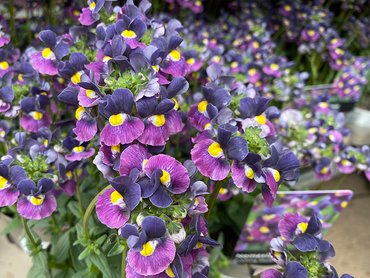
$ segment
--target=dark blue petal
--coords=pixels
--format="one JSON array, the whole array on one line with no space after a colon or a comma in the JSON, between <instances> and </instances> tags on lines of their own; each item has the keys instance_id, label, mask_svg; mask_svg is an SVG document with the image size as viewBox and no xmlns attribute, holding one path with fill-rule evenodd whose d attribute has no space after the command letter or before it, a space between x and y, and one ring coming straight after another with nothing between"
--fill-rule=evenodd
<instances>
[{"instance_id":1,"label":"dark blue petal","mask_svg":"<svg viewBox=\"0 0 370 278\"><path fill-rule=\"evenodd\" d=\"M299 263L297 262L289 262L286 267L285 270L283 278L306 278L308 277L308 273L305 267Z\"/></svg>"},{"instance_id":2,"label":"dark blue petal","mask_svg":"<svg viewBox=\"0 0 370 278\"><path fill-rule=\"evenodd\" d=\"M227 145L226 151L227 153L227 157L232 160L241 161L247 157L248 153L248 146L247 141L243 138L238 136L230 139Z\"/></svg>"},{"instance_id":3,"label":"dark blue petal","mask_svg":"<svg viewBox=\"0 0 370 278\"><path fill-rule=\"evenodd\" d=\"M154 112L154 114L158 115L167 113L171 110L172 110L175 105L175 102L173 100L169 99L164 99L158 104Z\"/></svg>"},{"instance_id":4,"label":"dark blue petal","mask_svg":"<svg viewBox=\"0 0 370 278\"><path fill-rule=\"evenodd\" d=\"M39 37L41 41L45 43L47 47L51 48L55 48L54 47L56 43L56 35L53 31L49 30L44 30L39 33Z\"/></svg>"},{"instance_id":5,"label":"dark blue petal","mask_svg":"<svg viewBox=\"0 0 370 278\"><path fill-rule=\"evenodd\" d=\"M58 96L58 100L59 100L62 102L72 105L78 105L78 97L79 89L76 87L66 87Z\"/></svg>"},{"instance_id":6,"label":"dark blue petal","mask_svg":"<svg viewBox=\"0 0 370 278\"><path fill-rule=\"evenodd\" d=\"M303 252L308 252L316 250L318 247L318 242L317 242L315 237L309 234L305 233L306 234L301 234L297 236L294 240L292 244L299 250Z\"/></svg>"},{"instance_id":7,"label":"dark blue petal","mask_svg":"<svg viewBox=\"0 0 370 278\"><path fill-rule=\"evenodd\" d=\"M161 186L157 188L157 189L149 199L153 205L154 205L160 208L165 208L169 207L172 203L173 201L168 192Z\"/></svg>"},{"instance_id":8,"label":"dark blue petal","mask_svg":"<svg viewBox=\"0 0 370 278\"><path fill-rule=\"evenodd\" d=\"M149 98L143 97L145 98L142 98L136 102L136 106L138 114L142 117L146 117L150 115L153 115L155 109L157 105L157 99L154 97Z\"/></svg>"},{"instance_id":9,"label":"dark blue petal","mask_svg":"<svg viewBox=\"0 0 370 278\"><path fill-rule=\"evenodd\" d=\"M252 118L256 116L257 116L256 111L256 104L254 99L252 98L247 97L242 99L241 98L239 105L239 110L241 118Z\"/></svg>"},{"instance_id":10,"label":"dark blue petal","mask_svg":"<svg viewBox=\"0 0 370 278\"><path fill-rule=\"evenodd\" d=\"M38 182L38 187L41 193L45 194L46 193L53 189L54 185L54 183L51 179L45 178L41 178Z\"/></svg>"},{"instance_id":11,"label":"dark blue petal","mask_svg":"<svg viewBox=\"0 0 370 278\"><path fill-rule=\"evenodd\" d=\"M172 98L176 96L176 95L180 95L184 93L188 90L189 86L189 84L184 77L175 77L168 86L167 89L167 98Z\"/></svg>"},{"instance_id":12,"label":"dark blue petal","mask_svg":"<svg viewBox=\"0 0 370 278\"><path fill-rule=\"evenodd\" d=\"M57 45L54 50L54 53L57 59L60 60L67 55L68 55L69 51L69 46L66 44L62 42L58 44Z\"/></svg>"},{"instance_id":13,"label":"dark blue petal","mask_svg":"<svg viewBox=\"0 0 370 278\"><path fill-rule=\"evenodd\" d=\"M20 181L19 182L17 185L18 190L22 193L26 195L31 195L36 189L36 183L29 179L24 179Z\"/></svg>"},{"instance_id":14,"label":"dark blue petal","mask_svg":"<svg viewBox=\"0 0 370 278\"><path fill-rule=\"evenodd\" d=\"M133 235L135 236L139 236L138 232L137 227L138 226L126 223L120 230L119 233L121 236L122 237L127 239L128 237Z\"/></svg>"},{"instance_id":15,"label":"dark blue petal","mask_svg":"<svg viewBox=\"0 0 370 278\"><path fill-rule=\"evenodd\" d=\"M155 216L148 216L144 218L144 219L141 226L143 231L145 231L146 235L151 239L160 238L165 234L167 229L166 228L165 222L160 218Z\"/></svg>"}]
</instances>

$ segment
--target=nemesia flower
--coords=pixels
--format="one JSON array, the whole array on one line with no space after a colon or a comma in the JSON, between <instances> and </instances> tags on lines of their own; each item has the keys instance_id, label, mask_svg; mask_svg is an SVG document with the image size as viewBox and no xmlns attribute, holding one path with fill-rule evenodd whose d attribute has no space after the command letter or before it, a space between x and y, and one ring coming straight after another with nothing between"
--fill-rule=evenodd
<instances>
[{"instance_id":1,"label":"nemesia flower","mask_svg":"<svg viewBox=\"0 0 370 278\"><path fill-rule=\"evenodd\" d=\"M140 203L141 192L139 184L135 183L130 177L121 176L113 179L110 182L113 188L109 188L99 195L96 205L96 210L98 219L104 224L110 228L119 228L123 227L130 217L130 212Z\"/></svg>"},{"instance_id":2,"label":"nemesia flower","mask_svg":"<svg viewBox=\"0 0 370 278\"><path fill-rule=\"evenodd\" d=\"M128 176L133 169L137 169L141 172L143 172L145 164L149 161L148 160L151 156L151 154L147 151L145 147L142 146L137 144L133 144L128 147L122 151L120 158L119 171L121 175L125 175Z\"/></svg>"},{"instance_id":3,"label":"nemesia flower","mask_svg":"<svg viewBox=\"0 0 370 278\"><path fill-rule=\"evenodd\" d=\"M129 250L127 256L127 263L137 274L146 276L158 274L166 270L175 259L176 250L175 243L165 235L167 230L163 220L154 216L146 216L141 224L141 232L139 233L136 226L127 223L120 231L120 235L124 238L127 238L129 243Z\"/></svg>"},{"instance_id":4,"label":"nemesia flower","mask_svg":"<svg viewBox=\"0 0 370 278\"><path fill-rule=\"evenodd\" d=\"M55 211L57 205L55 197L52 192L54 184L50 179L45 178L41 178L36 185L35 182L29 179L24 179L20 181L17 185L18 190L22 194L19 198L17 204L17 210L21 216L27 219L40 219L48 217Z\"/></svg>"},{"instance_id":5,"label":"nemesia flower","mask_svg":"<svg viewBox=\"0 0 370 278\"><path fill-rule=\"evenodd\" d=\"M144 130L144 124L139 118L133 117L130 115L132 111L134 103L133 95L129 89L116 89L112 95L106 96L105 106L103 103L101 113L110 120L109 122L103 129L100 136L103 143L109 146L114 146L120 144L128 144L139 138L142 134Z\"/></svg>"},{"instance_id":6,"label":"nemesia flower","mask_svg":"<svg viewBox=\"0 0 370 278\"><path fill-rule=\"evenodd\" d=\"M12 102L14 98L14 94L13 90L9 87L2 87L0 90L0 112L5 112L9 110L11 106Z\"/></svg>"},{"instance_id":7,"label":"nemesia flower","mask_svg":"<svg viewBox=\"0 0 370 278\"><path fill-rule=\"evenodd\" d=\"M86 8L82 8L82 11L79 16L79 21L82 25L87 26L89 26L96 22L99 18L99 14L98 14L101 8L104 6L105 0L99 0L97 1L93 0L89 0L88 3L88 7Z\"/></svg>"},{"instance_id":8,"label":"nemesia flower","mask_svg":"<svg viewBox=\"0 0 370 278\"><path fill-rule=\"evenodd\" d=\"M21 127L30 132L37 132L41 128L50 126L51 122L51 118L49 114L46 110L46 108L49 103L49 99L44 95L37 95L33 97L28 97L24 98L21 102L21 110L24 112L20 120Z\"/></svg>"},{"instance_id":9,"label":"nemesia flower","mask_svg":"<svg viewBox=\"0 0 370 278\"><path fill-rule=\"evenodd\" d=\"M19 166L14 166L10 167L1 161L0 166L0 207L10 206L16 203L19 195L20 194L17 188L17 184L22 180L27 178L25 171Z\"/></svg>"},{"instance_id":10,"label":"nemesia flower","mask_svg":"<svg viewBox=\"0 0 370 278\"><path fill-rule=\"evenodd\" d=\"M118 20L115 25L115 32L123 37L124 40L131 49L134 49L138 47L142 47L145 45L144 44L140 42L140 40L146 32L147 28L146 24L139 18L132 18L132 19L126 15L123 15L123 19L122 20Z\"/></svg>"},{"instance_id":11,"label":"nemesia flower","mask_svg":"<svg viewBox=\"0 0 370 278\"><path fill-rule=\"evenodd\" d=\"M57 61L59 61L65 56L69 53L69 49L66 43L62 42L59 37L57 38L56 34L50 30L46 30L39 33L39 39L44 43L46 47L42 51L34 53L31 57L31 64L33 68L42 74L46 74L52 76L58 74L58 68Z\"/></svg>"},{"instance_id":12,"label":"nemesia flower","mask_svg":"<svg viewBox=\"0 0 370 278\"><path fill-rule=\"evenodd\" d=\"M67 154L65 157L68 161L79 161L83 159L86 159L90 157L95 153L95 149L91 148L87 148L87 143L81 144L76 140L73 140L73 139L69 137L63 141L63 145L72 153Z\"/></svg>"}]
</instances>

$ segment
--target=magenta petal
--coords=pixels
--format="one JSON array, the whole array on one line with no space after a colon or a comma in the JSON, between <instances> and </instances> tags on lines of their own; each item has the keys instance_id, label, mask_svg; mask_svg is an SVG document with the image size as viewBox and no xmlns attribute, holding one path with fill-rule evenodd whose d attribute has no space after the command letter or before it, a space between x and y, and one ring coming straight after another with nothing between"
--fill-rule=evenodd
<instances>
[{"instance_id":1,"label":"magenta petal","mask_svg":"<svg viewBox=\"0 0 370 278\"><path fill-rule=\"evenodd\" d=\"M180 162L170 156L162 154L160 154L151 157L145 165L144 170L149 176L157 169L161 169L166 171L170 174L171 184L168 189L171 193L178 194L185 192L189 186L190 180L187 170Z\"/></svg>"},{"instance_id":2,"label":"magenta petal","mask_svg":"<svg viewBox=\"0 0 370 278\"><path fill-rule=\"evenodd\" d=\"M32 132L36 132L42 127L46 127L50 126L51 122L52 122L50 117L47 113L43 114L43 118L40 120L36 120L31 116L26 114L21 117L20 122L21 127L27 131Z\"/></svg>"},{"instance_id":3,"label":"magenta petal","mask_svg":"<svg viewBox=\"0 0 370 278\"><path fill-rule=\"evenodd\" d=\"M245 192L249 193L253 191L256 187L256 182L246 177L245 173L245 169L242 165L238 165L238 163L234 161L233 161L231 169L232 173L232 178L236 186L240 188Z\"/></svg>"},{"instance_id":4,"label":"magenta petal","mask_svg":"<svg viewBox=\"0 0 370 278\"><path fill-rule=\"evenodd\" d=\"M98 96L95 98L89 98L86 94L86 90L82 88L81 88L79 92L78 97L79 105L85 107L90 107L94 106L98 104L100 98Z\"/></svg>"},{"instance_id":5,"label":"magenta petal","mask_svg":"<svg viewBox=\"0 0 370 278\"><path fill-rule=\"evenodd\" d=\"M69 161L79 161L83 159L86 159L90 157L95 153L95 149L91 148L79 153L73 152L72 153L65 156L65 158Z\"/></svg>"},{"instance_id":6,"label":"magenta petal","mask_svg":"<svg viewBox=\"0 0 370 278\"><path fill-rule=\"evenodd\" d=\"M132 250L128 250L127 261L130 267L137 273L141 275L155 275L165 271L168 267L173 261L175 257L176 251L176 247L174 242L170 239L166 239L158 245L152 255L148 256L143 256L138 252Z\"/></svg>"},{"instance_id":7,"label":"magenta petal","mask_svg":"<svg viewBox=\"0 0 370 278\"><path fill-rule=\"evenodd\" d=\"M145 144L153 146L162 146L166 144L166 142L169 138L169 131L167 125L165 125L161 127L157 127L150 123L148 123L145 127L144 131L142 134L138 139L142 144Z\"/></svg>"},{"instance_id":8,"label":"magenta petal","mask_svg":"<svg viewBox=\"0 0 370 278\"><path fill-rule=\"evenodd\" d=\"M170 134L176 134L182 131L182 130L184 126L182 122L181 118L179 114L176 110L172 110L165 116L166 118L166 123L165 123L168 128Z\"/></svg>"},{"instance_id":9,"label":"magenta petal","mask_svg":"<svg viewBox=\"0 0 370 278\"><path fill-rule=\"evenodd\" d=\"M76 139L80 141L85 142L90 141L94 137L97 132L97 124L95 120L96 119L89 120L81 119L76 122L76 128L73 129L73 130L76 135Z\"/></svg>"},{"instance_id":10,"label":"magenta petal","mask_svg":"<svg viewBox=\"0 0 370 278\"><path fill-rule=\"evenodd\" d=\"M96 20L93 16L92 11L88 8L82 8L82 12L79 17L79 20L81 24L85 26L89 26L93 24Z\"/></svg>"},{"instance_id":11,"label":"magenta petal","mask_svg":"<svg viewBox=\"0 0 370 278\"><path fill-rule=\"evenodd\" d=\"M10 206L16 203L19 195L19 191L17 189L9 187L2 190L0 190L0 207Z\"/></svg>"},{"instance_id":12,"label":"magenta petal","mask_svg":"<svg viewBox=\"0 0 370 278\"><path fill-rule=\"evenodd\" d=\"M43 203L40 205L35 206L25 197L19 198L17 205L17 210L19 214L23 217L27 219L32 219L37 220L42 219L48 217L56 210L57 204L56 200L53 194L47 194L44 198Z\"/></svg>"},{"instance_id":13,"label":"magenta petal","mask_svg":"<svg viewBox=\"0 0 370 278\"><path fill-rule=\"evenodd\" d=\"M230 165L227 159L223 157L217 158L212 157L208 152L208 147L215 141L208 139L198 142L191 151L191 156L193 161L197 167L201 174L214 180L222 180L226 178L230 170Z\"/></svg>"},{"instance_id":14,"label":"magenta petal","mask_svg":"<svg viewBox=\"0 0 370 278\"><path fill-rule=\"evenodd\" d=\"M149 159L150 157L151 156L143 146L134 144L128 147L121 153L120 160L120 164L119 169L120 175L124 175L128 176L131 170L135 168L142 170L143 162L145 159Z\"/></svg>"},{"instance_id":15,"label":"magenta petal","mask_svg":"<svg viewBox=\"0 0 370 278\"><path fill-rule=\"evenodd\" d=\"M4 36L0 36L0 47L2 47L10 42L10 37L9 37L5 35Z\"/></svg>"},{"instance_id":16,"label":"magenta petal","mask_svg":"<svg viewBox=\"0 0 370 278\"><path fill-rule=\"evenodd\" d=\"M171 61L171 60L165 65L166 66L161 68L162 72L169 74L170 74L174 77L184 76L186 72L187 68L186 62L184 58L182 56L179 61Z\"/></svg>"},{"instance_id":17,"label":"magenta petal","mask_svg":"<svg viewBox=\"0 0 370 278\"><path fill-rule=\"evenodd\" d=\"M73 180L69 180L64 183L60 185L64 192L69 196L74 196L76 192L76 182Z\"/></svg>"},{"instance_id":18,"label":"magenta petal","mask_svg":"<svg viewBox=\"0 0 370 278\"><path fill-rule=\"evenodd\" d=\"M30 60L32 67L40 73L43 74L51 75L52 76L58 74L58 70L56 65L55 64L51 59L44 59L41 52L35 52L37 53L32 54Z\"/></svg>"},{"instance_id":19,"label":"magenta petal","mask_svg":"<svg viewBox=\"0 0 370 278\"><path fill-rule=\"evenodd\" d=\"M104 71L105 63L101 61L96 61L98 62L92 62L86 65L85 68L90 71L92 71L96 80L99 81L101 76Z\"/></svg>"},{"instance_id":20,"label":"magenta petal","mask_svg":"<svg viewBox=\"0 0 370 278\"><path fill-rule=\"evenodd\" d=\"M109 146L114 146L120 144L127 144L131 143L139 137L143 133L144 129L144 124L140 119L136 118L132 118L125 121L122 125L118 126L113 126L109 124L106 125L101 132L101 141L105 144Z\"/></svg>"},{"instance_id":21,"label":"magenta petal","mask_svg":"<svg viewBox=\"0 0 370 278\"><path fill-rule=\"evenodd\" d=\"M99 221L105 225L110 228L115 228L117 229L122 227L126 223L130 216L130 212L122 209L121 207L112 203L110 198L111 194L116 189L112 188L107 189L101 194L98 197L96 205L96 211Z\"/></svg>"}]
</instances>

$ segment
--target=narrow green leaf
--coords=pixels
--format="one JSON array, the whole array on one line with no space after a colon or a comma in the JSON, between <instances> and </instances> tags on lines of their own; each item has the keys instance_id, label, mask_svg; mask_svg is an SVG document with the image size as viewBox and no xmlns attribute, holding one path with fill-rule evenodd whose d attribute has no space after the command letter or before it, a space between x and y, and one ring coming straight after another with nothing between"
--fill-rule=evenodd
<instances>
[{"instance_id":1,"label":"narrow green leaf","mask_svg":"<svg viewBox=\"0 0 370 278\"><path fill-rule=\"evenodd\" d=\"M104 253L100 253L100 255L93 254L87 258L102 272L103 276L108 278L112 277L112 275L110 267L106 256Z\"/></svg>"}]
</instances>

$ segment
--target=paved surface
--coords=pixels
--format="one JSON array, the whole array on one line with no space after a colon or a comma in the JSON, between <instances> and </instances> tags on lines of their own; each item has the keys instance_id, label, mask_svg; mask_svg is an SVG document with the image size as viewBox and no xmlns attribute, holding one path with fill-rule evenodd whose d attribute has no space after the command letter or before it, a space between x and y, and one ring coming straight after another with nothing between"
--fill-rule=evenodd
<instances>
[{"instance_id":1,"label":"paved surface","mask_svg":"<svg viewBox=\"0 0 370 278\"><path fill-rule=\"evenodd\" d=\"M337 221L325 239L330 240L334 246L337 254L331 261L338 271L339 274L347 273L351 274L356 278L366 278L370 277L370 265L369 261L370 255L370 184L363 176L355 175L351 175L344 179L339 177L330 182L320 185L320 189L333 189L337 188L348 189L352 189L355 193L353 199ZM0 278L25 278L31 263L31 259L21 251L17 245L10 243L6 237L0 237ZM5 226L6 220L0 216L0 231ZM20 237L17 233L14 238Z\"/></svg>"}]
</instances>

